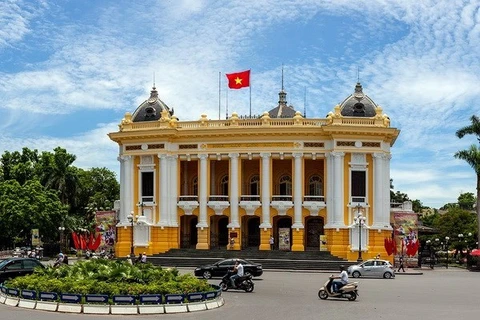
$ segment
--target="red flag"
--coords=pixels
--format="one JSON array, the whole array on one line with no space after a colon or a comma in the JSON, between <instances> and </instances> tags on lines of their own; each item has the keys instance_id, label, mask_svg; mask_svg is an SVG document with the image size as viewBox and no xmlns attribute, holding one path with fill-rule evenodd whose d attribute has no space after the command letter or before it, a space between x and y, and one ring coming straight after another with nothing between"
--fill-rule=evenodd
<instances>
[{"instance_id":1,"label":"red flag","mask_svg":"<svg viewBox=\"0 0 480 320\"><path fill-rule=\"evenodd\" d=\"M92 250L95 251L97 250L101 243L101 234L98 234L96 237L95 241L92 246Z\"/></svg>"},{"instance_id":2,"label":"red flag","mask_svg":"<svg viewBox=\"0 0 480 320\"><path fill-rule=\"evenodd\" d=\"M226 74L226 76L228 80L228 87L231 89L239 89L250 86L250 70L240 72L236 73Z\"/></svg>"},{"instance_id":3,"label":"red flag","mask_svg":"<svg viewBox=\"0 0 480 320\"><path fill-rule=\"evenodd\" d=\"M90 233L90 235L87 246L88 249L93 250L94 238L93 233Z\"/></svg>"},{"instance_id":4,"label":"red flag","mask_svg":"<svg viewBox=\"0 0 480 320\"><path fill-rule=\"evenodd\" d=\"M80 247L82 250L86 250L87 248L86 239L85 235L81 234L83 235L80 235Z\"/></svg>"},{"instance_id":5,"label":"red flag","mask_svg":"<svg viewBox=\"0 0 480 320\"><path fill-rule=\"evenodd\" d=\"M79 250L78 249L80 248L79 243L78 235L74 232L72 232L72 236L75 249Z\"/></svg>"}]
</instances>

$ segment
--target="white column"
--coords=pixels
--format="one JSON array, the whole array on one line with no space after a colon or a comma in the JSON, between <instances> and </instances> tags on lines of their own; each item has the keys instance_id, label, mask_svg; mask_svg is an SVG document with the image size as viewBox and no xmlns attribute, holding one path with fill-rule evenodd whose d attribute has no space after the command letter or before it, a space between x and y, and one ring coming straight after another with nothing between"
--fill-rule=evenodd
<instances>
[{"instance_id":1,"label":"white column","mask_svg":"<svg viewBox=\"0 0 480 320\"><path fill-rule=\"evenodd\" d=\"M373 187L373 221L372 228L384 228L384 212L383 214L384 206L383 204L384 200L384 171L383 173L384 167L383 163L384 161L384 157L382 153L373 153L373 166L374 170L373 172L374 176Z\"/></svg>"},{"instance_id":2,"label":"white column","mask_svg":"<svg viewBox=\"0 0 480 320\"><path fill-rule=\"evenodd\" d=\"M196 227L208 227L207 218L207 160L208 154L199 154L200 161L199 188L199 221Z\"/></svg>"},{"instance_id":3,"label":"white column","mask_svg":"<svg viewBox=\"0 0 480 320\"><path fill-rule=\"evenodd\" d=\"M125 211L127 215L134 209L133 198L134 200L133 189L133 156L124 156L124 168L125 168L124 172L125 180L124 178L125 188L125 198L124 203L125 207Z\"/></svg>"},{"instance_id":4,"label":"white column","mask_svg":"<svg viewBox=\"0 0 480 320\"><path fill-rule=\"evenodd\" d=\"M333 193L334 180L333 169L334 167L333 156L331 153L327 153L326 156L327 165L326 172L327 183L326 188L326 201L327 219L326 223L324 227L327 228L333 228L334 215L333 198L334 200Z\"/></svg>"},{"instance_id":5,"label":"white column","mask_svg":"<svg viewBox=\"0 0 480 320\"><path fill-rule=\"evenodd\" d=\"M168 171L169 173L168 195L169 199L169 206L168 210L169 214L169 224L167 225L174 227L178 227L177 211L178 189L178 182L177 178L178 170L178 155L171 155L168 157L169 161Z\"/></svg>"},{"instance_id":6,"label":"white column","mask_svg":"<svg viewBox=\"0 0 480 320\"><path fill-rule=\"evenodd\" d=\"M303 153L293 153L294 161L294 181L293 188L294 196L293 194L294 206L294 223L291 228L304 228L302 221L302 175L303 177L302 168L302 161Z\"/></svg>"},{"instance_id":7,"label":"white column","mask_svg":"<svg viewBox=\"0 0 480 320\"><path fill-rule=\"evenodd\" d=\"M261 187L262 193L261 191L262 211L262 222L259 227L262 228L271 228L272 226L270 222L270 187L271 183L270 174L270 159L271 153L261 153L260 155L262 159L262 170Z\"/></svg>"},{"instance_id":8,"label":"white column","mask_svg":"<svg viewBox=\"0 0 480 320\"><path fill-rule=\"evenodd\" d=\"M230 161L230 172L229 176L230 190L230 222L227 227L230 228L240 228L239 219L238 205L239 203L239 190L238 186L239 182L239 176L238 172L239 162L238 163L239 153L229 153Z\"/></svg>"},{"instance_id":9,"label":"white column","mask_svg":"<svg viewBox=\"0 0 480 320\"><path fill-rule=\"evenodd\" d=\"M345 153L341 152L332 152L333 160L334 164L333 173L334 174L332 184L333 182L333 227L345 227L343 210L344 206L344 163L344 159Z\"/></svg>"},{"instance_id":10,"label":"white column","mask_svg":"<svg viewBox=\"0 0 480 320\"><path fill-rule=\"evenodd\" d=\"M160 199L160 205L159 203L160 213L159 211L160 220L159 225L163 227L168 225L168 167L168 159L166 154L159 154L158 156L160 159L160 177L159 181Z\"/></svg>"},{"instance_id":11,"label":"white column","mask_svg":"<svg viewBox=\"0 0 480 320\"><path fill-rule=\"evenodd\" d=\"M384 154L384 161L383 165L384 167L383 173L384 171L383 180L383 188L384 190L383 199L384 227L391 230L392 228L390 224L390 200L391 202L390 195L390 166L391 154Z\"/></svg>"},{"instance_id":12,"label":"white column","mask_svg":"<svg viewBox=\"0 0 480 320\"><path fill-rule=\"evenodd\" d=\"M126 210L125 201L126 197L125 188L125 169L124 156L120 156L116 158L120 163L120 208L118 220L119 220L119 224L128 224L128 218L127 220L128 211Z\"/></svg>"}]
</instances>

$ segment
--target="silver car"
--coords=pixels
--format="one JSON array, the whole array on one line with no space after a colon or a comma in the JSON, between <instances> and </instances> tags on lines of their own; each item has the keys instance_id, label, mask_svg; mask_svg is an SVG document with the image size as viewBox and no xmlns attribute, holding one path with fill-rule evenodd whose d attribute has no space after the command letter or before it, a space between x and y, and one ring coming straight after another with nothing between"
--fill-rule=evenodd
<instances>
[{"instance_id":1,"label":"silver car","mask_svg":"<svg viewBox=\"0 0 480 320\"><path fill-rule=\"evenodd\" d=\"M389 279L395 277L395 271L393 267L389 261L376 259L370 259L372 260L367 260L362 263L355 265L349 266L347 271L349 275L354 278L365 277L375 277Z\"/></svg>"}]
</instances>

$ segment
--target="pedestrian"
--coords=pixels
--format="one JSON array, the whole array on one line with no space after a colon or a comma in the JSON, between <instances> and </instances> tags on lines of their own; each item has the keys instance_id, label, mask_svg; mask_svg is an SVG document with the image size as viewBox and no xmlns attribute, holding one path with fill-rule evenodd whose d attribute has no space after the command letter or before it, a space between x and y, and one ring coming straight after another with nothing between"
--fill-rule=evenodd
<instances>
[{"instance_id":1,"label":"pedestrian","mask_svg":"<svg viewBox=\"0 0 480 320\"><path fill-rule=\"evenodd\" d=\"M126 256L128 258L126 260L128 264L132 265L133 264L132 260L132 256L130 254Z\"/></svg>"},{"instance_id":2,"label":"pedestrian","mask_svg":"<svg viewBox=\"0 0 480 320\"><path fill-rule=\"evenodd\" d=\"M270 248L273 252L274 249L274 239L273 235L271 235L269 240Z\"/></svg>"},{"instance_id":3,"label":"pedestrian","mask_svg":"<svg viewBox=\"0 0 480 320\"><path fill-rule=\"evenodd\" d=\"M400 269L404 270L402 271L405 272L404 265L404 261L403 256L404 255L400 256L399 261L399 267L397 271L398 272L400 272Z\"/></svg>"},{"instance_id":4,"label":"pedestrian","mask_svg":"<svg viewBox=\"0 0 480 320\"><path fill-rule=\"evenodd\" d=\"M142 253L139 253L138 257L136 258L135 263L140 263L142 259Z\"/></svg>"},{"instance_id":5,"label":"pedestrian","mask_svg":"<svg viewBox=\"0 0 480 320\"><path fill-rule=\"evenodd\" d=\"M63 263L64 257L63 253L60 252L58 255L56 260L55 261L53 266L56 267L57 267Z\"/></svg>"},{"instance_id":6,"label":"pedestrian","mask_svg":"<svg viewBox=\"0 0 480 320\"><path fill-rule=\"evenodd\" d=\"M140 262L142 263L146 263L147 261L147 257L146 252L142 252L144 253L142 254Z\"/></svg>"}]
</instances>

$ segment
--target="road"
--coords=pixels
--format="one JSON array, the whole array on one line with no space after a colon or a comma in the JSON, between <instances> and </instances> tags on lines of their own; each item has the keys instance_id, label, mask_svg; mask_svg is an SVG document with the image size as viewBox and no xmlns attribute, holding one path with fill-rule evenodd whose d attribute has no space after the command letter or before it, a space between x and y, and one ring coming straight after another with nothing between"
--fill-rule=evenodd
<instances>
[{"instance_id":1,"label":"road","mask_svg":"<svg viewBox=\"0 0 480 320\"><path fill-rule=\"evenodd\" d=\"M450 319L476 319L480 313L480 305L478 301L478 292L480 288L480 273L451 268L447 269L424 270L422 275L397 275L396 279L359 279L359 298L353 302L335 299L320 300L317 295L318 290L328 277L328 273L310 273L267 271L260 278L255 280L255 289L253 293L234 291L224 292L225 305L218 309L201 312L150 316L137 316L143 319L204 319L213 320L238 319L247 320L260 319L265 320L282 319L333 319L337 320L350 319L382 319L395 320L416 319L427 320ZM114 316L105 316L74 314L64 314L23 309L0 305L0 312L2 319L17 320L31 319L44 320L56 320L65 319L74 320L85 319L92 320L112 318ZM212 279L211 283L218 284L221 279Z\"/></svg>"}]
</instances>

